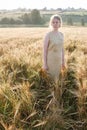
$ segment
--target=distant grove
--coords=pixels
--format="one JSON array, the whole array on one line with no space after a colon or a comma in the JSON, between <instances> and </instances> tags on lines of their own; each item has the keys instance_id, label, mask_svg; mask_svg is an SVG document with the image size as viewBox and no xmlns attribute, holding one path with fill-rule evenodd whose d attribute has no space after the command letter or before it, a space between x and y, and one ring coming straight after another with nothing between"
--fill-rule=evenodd
<instances>
[{"instance_id":1,"label":"distant grove","mask_svg":"<svg viewBox=\"0 0 87 130\"><path fill-rule=\"evenodd\" d=\"M15 18L13 14L12 17L4 16L0 18L0 25L24 25L22 24L29 25L43 25L41 26L45 25L49 25L48 24L49 19L52 14L53 13L49 13L49 11L47 12L46 10L46 13L42 13L38 10L36 9L34 9L29 12L20 13L22 14L16 18ZM82 14L78 13L80 14L73 13L69 13L71 12L67 13L65 11L65 13L63 12L61 13L60 14L63 20L63 23L66 25L77 25L86 26L87 22L87 14L80 15Z\"/></svg>"}]
</instances>

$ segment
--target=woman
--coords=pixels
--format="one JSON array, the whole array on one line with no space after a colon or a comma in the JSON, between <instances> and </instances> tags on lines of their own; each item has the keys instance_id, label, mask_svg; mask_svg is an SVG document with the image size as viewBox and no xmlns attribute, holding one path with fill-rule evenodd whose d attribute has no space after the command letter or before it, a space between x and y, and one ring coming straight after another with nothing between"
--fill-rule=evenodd
<instances>
[{"instance_id":1,"label":"woman","mask_svg":"<svg viewBox=\"0 0 87 130\"><path fill-rule=\"evenodd\" d=\"M53 15L50 19L50 27L53 29L50 31L45 35L43 49L43 68L46 72L50 74L54 80L58 80L61 69L61 66L63 70L65 68L64 53L64 45L63 47L64 41L64 37L63 33L59 31L59 27L60 28L62 24L62 20L60 16L58 15Z\"/></svg>"}]
</instances>

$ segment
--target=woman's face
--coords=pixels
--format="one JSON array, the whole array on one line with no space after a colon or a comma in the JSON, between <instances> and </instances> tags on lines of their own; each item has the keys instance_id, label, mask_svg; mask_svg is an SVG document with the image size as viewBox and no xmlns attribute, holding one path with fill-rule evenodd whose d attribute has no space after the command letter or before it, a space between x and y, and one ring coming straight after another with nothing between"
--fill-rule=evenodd
<instances>
[{"instance_id":1,"label":"woman's face","mask_svg":"<svg viewBox=\"0 0 87 130\"><path fill-rule=\"evenodd\" d=\"M51 25L55 31L56 30L60 27L60 20L59 20L55 18L54 18L51 23Z\"/></svg>"}]
</instances>

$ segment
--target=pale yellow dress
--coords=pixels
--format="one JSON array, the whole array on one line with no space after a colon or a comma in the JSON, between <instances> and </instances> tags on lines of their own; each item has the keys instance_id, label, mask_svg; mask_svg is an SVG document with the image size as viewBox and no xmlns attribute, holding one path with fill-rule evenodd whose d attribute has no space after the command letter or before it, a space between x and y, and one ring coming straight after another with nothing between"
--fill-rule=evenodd
<instances>
[{"instance_id":1,"label":"pale yellow dress","mask_svg":"<svg viewBox=\"0 0 87 130\"><path fill-rule=\"evenodd\" d=\"M61 70L62 60L62 50L64 41L64 37L62 33L58 31L59 32L55 33L52 31L50 32L49 33L49 44L48 48L47 61L48 68L47 72L51 75L54 80L58 81L59 75Z\"/></svg>"}]
</instances>

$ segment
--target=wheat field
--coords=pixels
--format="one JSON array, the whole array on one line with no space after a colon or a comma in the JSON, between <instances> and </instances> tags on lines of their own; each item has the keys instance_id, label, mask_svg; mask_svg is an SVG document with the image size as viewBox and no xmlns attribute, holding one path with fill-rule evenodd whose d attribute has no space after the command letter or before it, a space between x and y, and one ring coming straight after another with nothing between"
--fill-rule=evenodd
<instances>
[{"instance_id":1,"label":"wheat field","mask_svg":"<svg viewBox=\"0 0 87 130\"><path fill-rule=\"evenodd\" d=\"M59 30L64 33L64 37L65 41L64 42L65 58L66 70L60 73L59 81L55 84L49 76L41 69L42 65L42 57L43 39L46 33L50 29L46 28L1 28L0 31L0 130L86 130L87 128L87 27L63 27ZM51 95L54 89L55 94L55 98Z\"/></svg>"}]
</instances>

